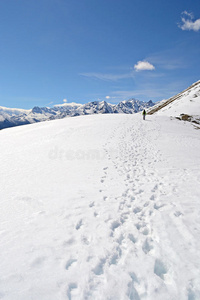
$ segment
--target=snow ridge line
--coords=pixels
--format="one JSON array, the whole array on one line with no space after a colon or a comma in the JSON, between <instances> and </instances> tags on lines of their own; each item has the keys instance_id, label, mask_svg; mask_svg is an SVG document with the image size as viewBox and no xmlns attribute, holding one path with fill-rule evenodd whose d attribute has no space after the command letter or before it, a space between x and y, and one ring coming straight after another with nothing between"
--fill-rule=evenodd
<instances>
[{"instance_id":1,"label":"snow ridge line","mask_svg":"<svg viewBox=\"0 0 200 300\"><path fill-rule=\"evenodd\" d=\"M163 102L163 101L157 105L155 105L152 109L150 108L147 113L149 115L151 115L155 113L165 107L168 106L168 105L176 100L180 99L185 93L189 91L196 86L200 84L200 81L198 81L196 82L189 87L183 91L174 96Z\"/></svg>"}]
</instances>

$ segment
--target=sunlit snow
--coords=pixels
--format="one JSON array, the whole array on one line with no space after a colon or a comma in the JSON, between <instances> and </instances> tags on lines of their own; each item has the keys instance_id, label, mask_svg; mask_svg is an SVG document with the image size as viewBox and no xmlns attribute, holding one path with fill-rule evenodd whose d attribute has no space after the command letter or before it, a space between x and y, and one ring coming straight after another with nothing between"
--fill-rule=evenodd
<instances>
[{"instance_id":1,"label":"sunlit snow","mask_svg":"<svg viewBox=\"0 0 200 300\"><path fill-rule=\"evenodd\" d=\"M178 299L185 300L200 299L200 169L200 143L199 132L191 123L156 115L148 116L144 122L141 114L131 115L101 115L83 116L12 128L0 131L1 154L0 185L1 192L0 229L0 299L9 300L65 300L83 300L87 299L104 300L137 300Z\"/></svg>"}]
</instances>

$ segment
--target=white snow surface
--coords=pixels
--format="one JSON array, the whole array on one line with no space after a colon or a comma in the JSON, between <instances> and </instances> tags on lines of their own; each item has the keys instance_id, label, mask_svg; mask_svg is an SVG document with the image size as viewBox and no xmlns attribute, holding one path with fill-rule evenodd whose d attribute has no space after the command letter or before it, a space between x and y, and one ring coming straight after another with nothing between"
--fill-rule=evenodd
<instances>
[{"instance_id":1,"label":"white snow surface","mask_svg":"<svg viewBox=\"0 0 200 300\"><path fill-rule=\"evenodd\" d=\"M147 120L143 122L141 114L130 115L122 114L104 114L70 118L0 130L1 149L0 191L0 299L7 300L91 300L189 300L200 299L200 151L199 130L195 130L191 123L187 123L157 115L147 116Z\"/></svg>"}]
</instances>

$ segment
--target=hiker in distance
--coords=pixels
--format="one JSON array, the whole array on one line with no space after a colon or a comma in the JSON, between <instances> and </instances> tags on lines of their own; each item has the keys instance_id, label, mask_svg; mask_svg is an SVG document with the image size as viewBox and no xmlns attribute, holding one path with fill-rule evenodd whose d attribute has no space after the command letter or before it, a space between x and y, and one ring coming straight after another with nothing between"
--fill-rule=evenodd
<instances>
[{"instance_id":1,"label":"hiker in distance","mask_svg":"<svg viewBox=\"0 0 200 300\"><path fill-rule=\"evenodd\" d=\"M144 108L142 115L143 115L143 120L145 120L146 112Z\"/></svg>"}]
</instances>

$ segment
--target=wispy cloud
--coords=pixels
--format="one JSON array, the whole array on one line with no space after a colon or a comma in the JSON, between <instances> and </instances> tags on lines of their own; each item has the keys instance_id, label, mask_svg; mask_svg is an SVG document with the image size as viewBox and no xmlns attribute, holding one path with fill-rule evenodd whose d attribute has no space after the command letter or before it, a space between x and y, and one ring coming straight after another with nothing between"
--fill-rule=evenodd
<instances>
[{"instance_id":1,"label":"wispy cloud","mask_svg":"<svg viewBox=\"0 0 200 300\"><path fill-rule=\"evenodd\" d=\"M135 78L136 74L136 72L140 71L149 70L154 70L155 68L154 66L147 61L138 61L137 64L134 65L134 67L129 67L129 71L121 73L109 73L91 72L79 73L79 75L85 77L93 79L101 80L106 81L117 81L130 78Z\"/></svg>"},{"instance_id":2,"label":"wispy cloud","mask_svg":"<svg viewBox=\"0 0 200 300\"><path fill-rule=\"evenodd\" d=\"M182 23L183 24L178 24L179 28L181 28L183 30L191 30L196 31L196 32L200 30L200 19L193 20L194 18L193 13L190 13L186 11L185 10L182 14L182 19L181 17Z\"/></svg>"},{"instance_id":3,"label":"wispy cloud","mask_svg":"<svg viewBox=\"0 0 200 300\"><path fill-rule=\"evenodd\" d=\"M172 83L167 84L163 84L158 86L155 84L150 84L142 86L140 85L136 88L133 90L122 90L114 91L110 94L114 96L120 101L123 100L126 100L133 97L134 98L145 99L145 101L148 100L152 99L153 101L157 101L163 99L167 99L183 90L184 86L182 82L177 81Z\"/></svg>"},{"instance_id":4,"label":"wispy cloud","mask_svg":"<svg viewBox=\"0 0 200 300\"><path fill-rule=\"evenodd\" d=\"M116 103L116 102L118 99L118 97L114 96L107 96L105 97L106 101L108 101L110 103ZM104 100L103 98L102 100Z\"/></svg>"},{"instance_id":5,"label":"wispy cloud","mask_svg":"<svg viewBox=\"0 0 200 300\"><path fill-rule=\"evenodd\" d=\"M44 105L47 106L53 105L54 102L52 101L46 104Z\"/></svg>"},{"instance_id":6,"label":"wispy cloud","mask_svg":"<svg viewBox=\"0 0 200 300\"><path fill-rule=\"evenodd\" d=\"M123 79L131 78L133 76L132 72L121 74L112 74L102 73L90 72L92 73L88 72L90 73L80 73L79 75L90 78L95 79L107 81L117 81Z\"/></svg>"},{"instance_id":7,"label":"wispy cloud","mask_svg":"<svg viewBox=\"0 0 200 300\"><path fill-rule=\"evenodd\" d=\"M151 70L155 70L155 68L152 64L147 61L138 61L137 64L134 65L134 69L137 71Z\"/></svg>"},{"instance_id":8,"label":"wispy cloud","mask_svg":"<svg viewBox=\"0 0 200 300\"><path fill-rule=\"evenodd\" d=\"M113 92L117 97L119 99L123 100L128 99L133 97L134 98L144 98L148 97L149 99L158 98L158 97L161 98L165 95L164 90L159 89L155 88L150 88L146 89L142 88L141 89L129 90L121 90Z\"/></svg>"},{"instance_id":9,"label":"wispy cloud","mask_svg":"<svg viewBox=\"0 0 200 300\"><path fill-rule=\"evenodd\" d=\"M157 65L159 69L168 70L172 70L181 69L187 67L185 60L179 55L179 57L177 57L178 50L176 49L180 49L180 45L177 46L179 47L175 47L172 49L168 49L164 51L155 53L147 57L146 59L151 61L152 63Z\"/></svg>"}]
</instances>

